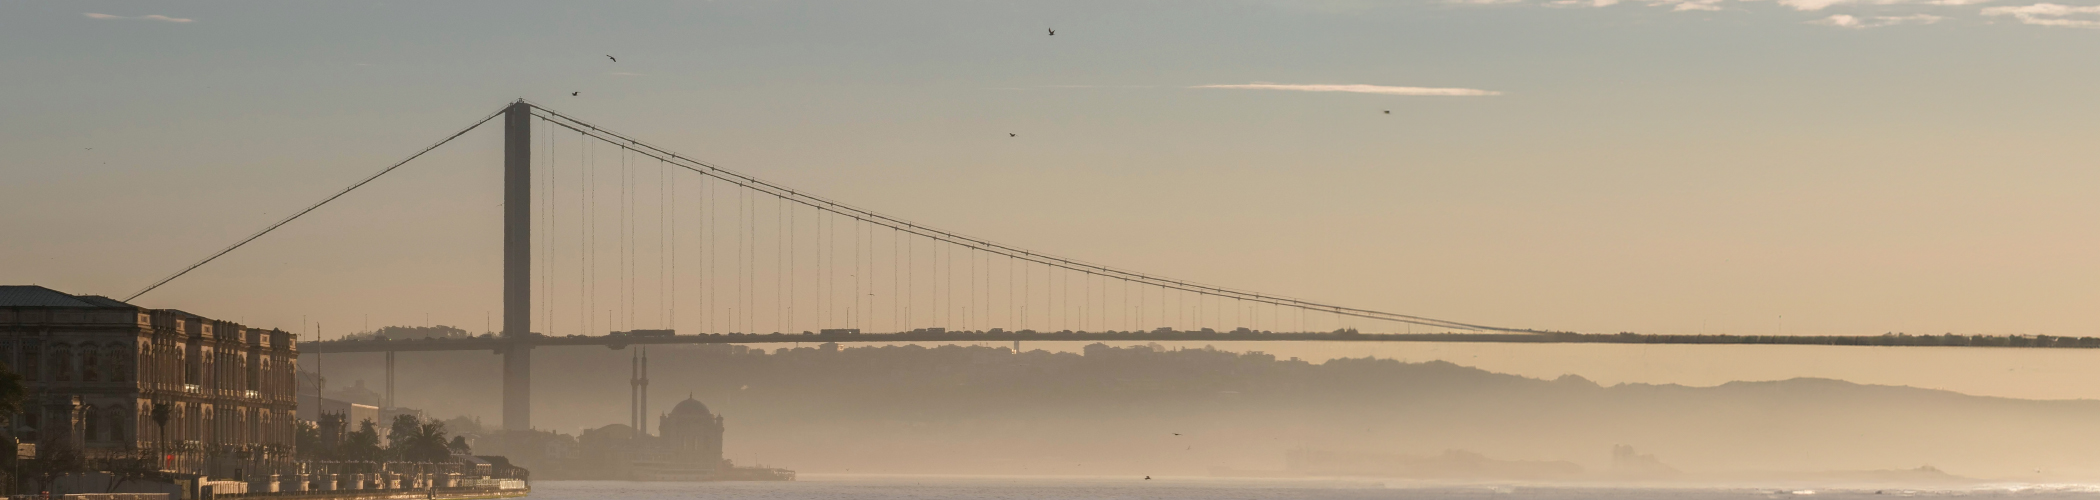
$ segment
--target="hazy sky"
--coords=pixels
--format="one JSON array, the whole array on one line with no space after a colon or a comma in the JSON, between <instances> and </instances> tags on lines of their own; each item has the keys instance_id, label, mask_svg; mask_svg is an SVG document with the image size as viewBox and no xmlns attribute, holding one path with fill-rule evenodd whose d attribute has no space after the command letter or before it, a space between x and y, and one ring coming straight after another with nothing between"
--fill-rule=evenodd
<instances>
[{"instance_id":1,"label":"hazy sky","mask_svg":"<svg viewBox=\"0 0 2100 500\"><path fill-rule=\"evenodd\" d=\"M1879 332L2100 334L2100 260L2096 119L2100 6L2035 4L2026 0L1532 1L1115 1L1091 2L919 1L612 2L0 2L0 260L0 281L122 297L522 97L781 184L929 224L1045 252L1234 287L1481 324L1602 332L1875 334ZM453 324L479 330L498 301L498 134L488 127L138 302L289 330L320 321L333 333L389 324Z\"/></svg>"}]
</instances>

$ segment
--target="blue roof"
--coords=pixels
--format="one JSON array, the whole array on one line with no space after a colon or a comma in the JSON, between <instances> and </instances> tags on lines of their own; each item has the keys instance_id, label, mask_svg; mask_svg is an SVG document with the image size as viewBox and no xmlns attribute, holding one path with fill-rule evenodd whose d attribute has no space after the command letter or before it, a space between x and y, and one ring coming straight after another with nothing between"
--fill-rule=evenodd
<instances>
[{"instance_id":1,"label":"blue roof","mask_svg":"<svg viewBox=\"0 0 2100 500\"><path fill-rule=\"evenodd\" d=\"M75 296L40 286L30 285L0 285L0 307L99 307L103 308L122 307L129 308L134 306L124 302L98 296Z\"/></svg>"}]
</instances>

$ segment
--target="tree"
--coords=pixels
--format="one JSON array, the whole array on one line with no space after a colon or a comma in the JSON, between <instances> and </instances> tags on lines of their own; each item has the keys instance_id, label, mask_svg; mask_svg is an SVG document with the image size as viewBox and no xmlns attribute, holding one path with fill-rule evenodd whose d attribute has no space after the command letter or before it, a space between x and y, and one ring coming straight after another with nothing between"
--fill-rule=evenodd
<instances>
[{"instance_id":1,"label":"tree","mask_svg":"<svg viewBox=\"0 0 2100 500\"><path fill-rule=\"evenodd\" d=\"M467 455L472 453L470 445L467 442L465 436L454 436L448 445L448 449L455 454Z\"/></svg>"},{"instance_id":2,"label":"tree","mask_svg":"<svg viewBox=\"0 0 2100 500\"><path fill-rule=\"evenodd\" d=\"M451 449L447 442L447 435L444 422L433 420L419 425L417 430L410 440L410 445L404 458L415 461L424 462L442 462L448 460L451 454Z\"/></svg>"},{"instance_id":3,"label":"tree","mask_svg":"<svg viewBox=\"0 0 2100 500\"><path fill-rule=\"evenodd\" d=\"M23 377L4 363L0 363L0 415L11 415L20 413L23 409L23 403L27 396L27 390L23 382Z\"/></svg>"},{"instance_id":4,"label":"tree","mask_svg":"<svg viewBox=\"0 0 2100 500\"><path fill-rule=\"evenodd\" d=\"M156 453L148 450L114 450L102 454L93 461L95 466L111 476L106 492L113 493L129 482L146 479L159 474Z\"/></svg>"},{"instance_id":5,"label":"tree","mask_svg":"<svg viewBox=\"0 0 2100 500\"><path fill-rule=\"evenodd\" d=\"M49 491L50 486L60 478L86 470L86 462L80 451L69 443L67 439L60 437L47 440L38 446L38 456L24 468L25 476L37 480L37 491Z\"/></svg>"},{"instance_id":6,"label":"tree","mask_svg":"<svg viewBox=\"0 0 2100 500\"><path fill-rule=\"evenodd\" d=\"M322 458L322 454L325 450L322 442L322 438L318 427L315 423L303 420L294 420L295 450L299 457L305 459L315 459Z\"/></svg>"},{"instance_id":7,"label":"tree","mask_svg":"<svg viewBox=\"0 0 2100 500\"><path fill-rule=\"evenodd\" d=\"M379 461L384 451L379 445L379 437L376 424L370 419L361 422L358 430L347 434L339 450L341 458L347 460L373 462Z\"/></svg>"},{"instance_id":8,"label":"tree","mask_svg":"<svg viewBox=\"0 0 2100 500\"><path fill-rule=\"evenodd\" d=\"M0 486L0 493L9 494L20 494L16 491L22 482L18 476L20 463L15 453L0 454L0 473L4 473L8 479L4 482L4 486ZM18 448L19 441L11 433L0 436L0 446L7 450L14 450Z\"/></svg>"},{"instance_id":9,"label":"tree","mask_svg":"<svg viewBox=\"0 0 2100 500\"><path fill-rule=\"evenodd\" d=\"M394 458L406 461L439 462L448 459L450 454L444 422L436 420L423 421L412 415L403 414L395 418L389 433L389 453Z\"/></svg>"},{"instance_id":10,"label":"tree","mask_svg":"<svg viewBox=\"0 0 2100 500\"><path fill-rule=\"evenodd\" d=\"M416 434L421 423L419 418L412 414L401 414L395 416L390 424L387 436L389 456L399 459L407 459L409 450L413 448L412 440Z\"/></svg>"},{"instance_id":11,"label":"tree","mask_svg":"<svg viewBox=\"0 0 2100 500\"><path fill-rule=\"evenodd\" d=\"M23 383L24 378L5 363L0 363L0 416L21 414L28 391ZM8 448L4 462L9 471L16 470L14 466L15 457L12 451L18 441L11 435L0 436L0 444ZM20 484L17 478L9 484ZM1 427L15 427L11 425Z\"/></svg>"},{"instance_id":12,"label":"tree","mask_svg":"<svg viewBox=\"0 0 2100 500\"><path fill-rule=\"evenodd\" d=\"M159 431L159 439L163 448L167 446L167 426L172 418L174 410L174 404L163 401L156 401L152 403L150 411L150 417L155 423Z\"/></svg>"}]
</instances>

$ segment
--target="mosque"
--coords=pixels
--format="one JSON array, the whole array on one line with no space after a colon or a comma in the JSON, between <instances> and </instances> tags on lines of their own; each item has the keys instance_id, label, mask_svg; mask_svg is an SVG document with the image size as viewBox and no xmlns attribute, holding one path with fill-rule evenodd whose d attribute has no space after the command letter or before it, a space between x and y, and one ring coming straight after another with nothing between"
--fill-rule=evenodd
<instances>
[{"instance_id":1,"label":"mosque","mask_svg":"<svg viewBox=\"0 0 2100 500\"><path fill-rule=\"evenodd\" d=\"M563 476L575 475L581 478L619 480L682 481L714 480L735 467L723 459L724 422L722 417L711 412L704 403L690 397L676 405L670 412L659 417L658 435L644 434L631 425L615 424L585 431L577 437L575 453Z\"/></svg>"},{"instance_id":2,"label":"mosque","mask_svg":"<svg viewBox=\"0 0 2100 500\"><path fill-rule=\"evenodd\" d=\"M575 448L559 460L561 466L542 469L550 478L657 481L794 480L794 471L762 467L737 467L723 455L724 418L690 395L658 418L654 435L647 431L647 353L637 353L633 369L630 423L609 425L585 431L575 439Z\"/></svg>"}]
</instances>

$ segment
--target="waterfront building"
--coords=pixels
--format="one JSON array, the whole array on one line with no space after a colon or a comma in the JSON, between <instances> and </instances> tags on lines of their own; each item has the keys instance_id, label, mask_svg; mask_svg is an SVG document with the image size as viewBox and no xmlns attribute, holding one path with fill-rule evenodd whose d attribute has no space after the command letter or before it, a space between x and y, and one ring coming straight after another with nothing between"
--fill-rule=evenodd
<instances>
[{"instance_id":1,"label":"waterfront building","mask_svg":"<svg viewBox=\"0 0 2100 500\"><path fill-rule=\"evenodd\" d=\"M0 286L0 359L23 376L30 395L22 414L10 416L10 429L23 441L75 447L91 454L103 450L162 450L185 457L234 452L251 456L289 456L295 437L297 335L279 330L255 328L172 309L149 309L101 296L68 294L38 286ZM202 467L201 460L175 460L171 469ZM166 422L155 419L155 406L165 407Z\"/></svg>"},{"instance_id":2,"label":"waterfront building","mask_svg":"<svg viewBox=\"0 0 2100 500\"><path fill-rule=\"evenodd\" d=\"M658 430L661 435L660 454L669 461L683 463L709 464L710 468L723 462L723 450L724 422L722 417L713 413L702 403L689 395L687 399L675 405L672 411L660 417Z\"/></svg>"}]
</instances>

